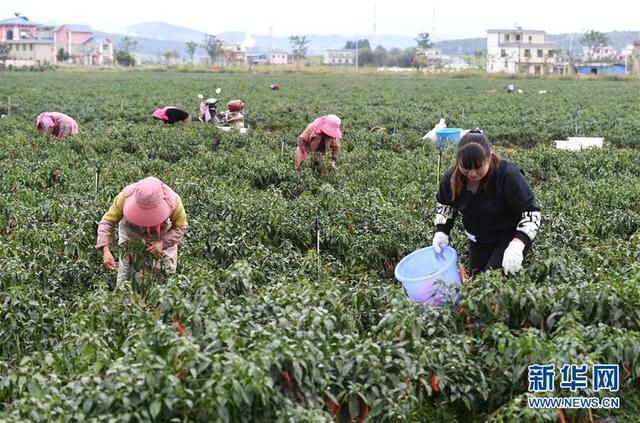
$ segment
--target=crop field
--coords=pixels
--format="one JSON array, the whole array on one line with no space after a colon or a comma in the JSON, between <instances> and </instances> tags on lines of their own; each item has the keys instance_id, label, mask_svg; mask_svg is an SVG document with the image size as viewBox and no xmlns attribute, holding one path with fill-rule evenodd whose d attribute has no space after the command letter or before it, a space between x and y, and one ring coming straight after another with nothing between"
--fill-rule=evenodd
<instances>
[{"instance_id":1,"label":"crop field","mask_svg":"<svg viewBox=\"0 0 640 423\"><path fill-rule=\"evenodd\" d=\"M131 72L0 73L0 137L0 421L353 422L589 422L611 415L619 422L637 422L640 415L640 81L450 78L406 76L215 74L211 73ZM508 278L498 271L479 275L460 289L460 303L428 308L411 303L393 276L394 265L412 251L431 244L437 172L437 149L420 139L443 116L451 127L483 128L501 156L522 166L542 208L543 224L522 272ZM118 192L127 185L151 174L161 179L182 196L190 226L179 248L178 272L173 275L145 275L129 293L115 290L115 273L107 270L95 248L97 223ZM225 133L194 120L190 127L164 126L150 118L154 108L172 104L196 114L199 92L210 97L218 86L223 100L243 98L250 134ZM335 176L321 176L312 162L294 170L295 137L317 116L330 113L342 117L343 149ZM560 388L560 367L569 364L619 364L620 389L616 392ZM533 396L619 397L620 409L530 409L526 400ZM60 111L77 119L81 134L58 143L35 132L35 118L41 111ZM528 365L555 364L555 391L536 394L528 391ZM553 150L551 140L575 136L605 136L604 149L576 152ZM452 244L465 264L467 244L460 221L452 233ZM315 212L321 231L320 254L316 254ZM525 93L510 95L503 90L511 81ZM452 163L453 149L444 152L445 167ZM276 81L283 89L277 93L268 89ZM368 131L374 126L386 127L387 133Z\"/></svg>"}]
</instances>

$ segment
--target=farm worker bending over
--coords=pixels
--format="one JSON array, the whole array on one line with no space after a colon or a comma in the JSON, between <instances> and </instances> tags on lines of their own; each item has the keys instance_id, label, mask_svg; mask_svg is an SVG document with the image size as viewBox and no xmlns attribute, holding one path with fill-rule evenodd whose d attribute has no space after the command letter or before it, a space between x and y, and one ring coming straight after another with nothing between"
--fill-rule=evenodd
<instances>
[{"instance_id":1,"label":"farm worker bending over","mask_svg":"<svg viewBox=\"0 0 640 423\"><path fill-rule=\"evenodd\" d=\"M75 120L65 114L57 112L43 112L37 116L36 129L40 132L46 135L53 134L58 140L62 140L67 134L78 135L78 126Z\"/></svg>"},{"instance_id":2,"label":"farm worker bending over","mask_svg":"<svg viewBox=\"0 0 640 423\"><path fill-rule=\"evenodd\" d=\"M166 124L174 124L178 122L182 122L184 126L188 126L191 121L191 116L186 112L178 108L171 106L167 106L167 107L155 109L152 114L153 118L161 121Z\"/></svg>"},{"instance_id":3,"label":"farm worker bending over","mask_svg":"<svg viewBox=\"0 0 640 423\"><path fill-rule=\"evenodd\" d=\"M437 230L432 241L434 249L439 253L442 245L447 245L456 214L461 212L466 235L469 240L469 251L470 271L473 273L502 267L506 273L514 273L522 268L523 257L528 251L539 229L541 221L541 213L532 191L524 177L524 173L516 164L500 158L492 149L490 142L481 130L472 130L458 142L455 165L445 172L442 177L437 195L436 212L434 221Z\"/></svg>"},{"instance_id":4,"label":"farm worker bending over","mask_svg":"<svg viewBox=\"0 0 640 423\"><path fill-rule=\"evenodd\" d=\"M341 136L341 132L340 128L341 122L340 118L336 115L330 114L331 115L322 116L314 120L298 137L298 144L295 153L295 167L299 168L303 161L315 152L320 153L320 159L322 163L322 168L324 171L324 162L325 154L328 149L332 149L331 169L335 170L337 161L339 157L341 148L340 142Z\"/></svg>"},{"instance_id":5,"label":"farm worker bending over","mask_svg":"<svg viewBox=\"0 0 640 423\"><path fill-rule=\"evenodd\" d=\"M146 243L146 250L155 255L162 256L166 271L175 272L177 264L177 244L184 236L187 225L187 217L181 199L171 188L155 177L148 177L128 186L115 197L111 206L99 223L96 248L102 251L104 264L111 270L115 270L115 262L111 251L113 230L118 223L119 237L118 244L143 239ZM130 256L120 257L118 269L117 281L122 282L128 279L133 272Z\"/></svg>"}]
</instances>

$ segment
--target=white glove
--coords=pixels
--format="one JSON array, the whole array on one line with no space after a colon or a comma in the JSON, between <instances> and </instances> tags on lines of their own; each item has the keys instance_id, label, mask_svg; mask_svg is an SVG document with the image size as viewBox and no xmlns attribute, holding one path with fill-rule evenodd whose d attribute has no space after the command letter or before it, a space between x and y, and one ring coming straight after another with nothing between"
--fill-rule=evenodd
<instances>
[{"instance_id":1,"label":"white glove","mask_svg":"<svg viewBox=\"0 0 640 423\"><path fill-rule=\"evenodd\" d=\"M441 246L448 245L449 243L449 236L442 232L439 231L435 233L433 238L432 245L436 253L436 254L440 254L442 250Z\"/></svg>"},{"instance_id":2,"label":"white glove","mask_svg":"<svg viewBox=\"0 0 640 423\"><path fill-rule=\"evenodd\" d=\"M524 243L519 240L512 240L508 246L505 250L503 255L502 266L506 274L515 273L521 269L523 260Z\"/></svg>"},{"instance_id":3,"label":"white glove","mask_svg":"<svg viewBox=\"0 0 640 423\"><path fill-rule=\"evenodd\" d=\"M447 126L444 118L441 118L438 124L435 125L433 129L428 132L427 133L423 138L423 140L429 139L433 142L435 143L436 141L436 130L446 128Z\"/></svg>"}]
</instances>

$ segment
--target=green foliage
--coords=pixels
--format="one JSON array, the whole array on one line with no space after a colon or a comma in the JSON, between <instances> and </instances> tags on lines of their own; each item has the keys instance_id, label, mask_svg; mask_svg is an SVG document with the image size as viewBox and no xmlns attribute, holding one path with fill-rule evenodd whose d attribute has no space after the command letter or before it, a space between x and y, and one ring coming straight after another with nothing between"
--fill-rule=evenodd
<instances>
[{"instance_id":1,"label":"green foliage","mask_svg":"<svg viewBox=\"0 0 640 423\"><path fill-rule=\"evenodd\" d=\"M370 49L371 47L368 39L358 39L357 41L357 45L358 49ZM352 41L347 41L344 47L344 49L355 49L356 47L356 42Z\"/></svg>"},{"instance_id":2,"label":"green foliage","mask_svg":"<svg viewBox=\"0 0 640 423\"><path fill-rule=\"evenodd\" d=\"M366 409L366 421L558 421L558 410L539 411L527 409L527 364L614 363L621 365L621 410L591 410L594 418L615 414L620 422L634 422L640 412L640 310L640 178L638 88L637 82L518 80L526 94L509 96L501 91L505 81L389 76L278 75L278 82L287 88L286 99L267 89L274 75L135 73L12 73L0 79L0 99L12 94L12 117L0 119L0 358L0 421L324 421L356 419ZM393 277L393 265L410 252L431 243L437 150L420 137L444 116L451 126L484 128L502 156L522 166L543 209L544 224L521 273L507 278L498 271L480 275L460 290L460 307L422 308L411 303ZM161 178L182 196L190 226L180 248L177 274L145 278L135 294L111 289L116 274L105 269L95 248L96 224L121 188L149 174ZM227 93L251 100L250 114L257 124L248 134L224 133L196 122L186 128L160 125L148 116L156 104L173 104L195 113L193 94L205 86L222 86ZM318 114L336 112L343 120L343 150L335 176L320 177L312 162L295 171L292 158L297 136ZM43 138L32 127L42 103L77 118L81 135L58 143ZM550 140L575 134L576 125L580 135L605 135L605 149L570 153L549 148ZM135 268L148 267L152 259L139 242L113 251L135 255ZM450 239L465 263L466 238L459 223ZM315 251L314 214L318 211L321 236L319 257ZM588 421L586 410L570 410L566 420ZM103 162L99 192L95 195L95 161ZM369 133L372 126L385 126L388 133ZM445 167L454 158L452 149L444 154ZM545 88L548 95L531 94ZM438 390L430 383L435 373Z\"/></svg>"},{"instance_id":3,"label":"green foliage","mask_svg":"<svg viewBox=\"0 0 640 423\"><path fill-rule=\"evenodd\" d=\"M291 36L289 37L292 48L292 55L295 61L301 60L305 58L307 54L309 41L305 36Z\"/></svg>"},{"instance_id":4,"label":"green foliage","mask_svg":"<svg viewBox=\"0 0 640 423\"><path fill-rule=\"evenodd\" d=\"M588 30L579 41L583 45L589 48L589 55L588 59L590 60L594 53L595 53L601 48L607 46L608 41L607 37L604 33L594 30Z\"/></svg>"},{"instance_id":5,"label":"green foliage","mask_svg":"<svg viewBox=\"0 0 640 423\"><path fill-rule=\"evenodd\" d=\"M10 52L10 45L6 42L0 42L0 61L2 62L3 66L3 71L7 59L9 58Z\"/></svg>"},{"instance_id":6,"label":"green foliage","mask_svg":"<svg viewBox=\"0 0 640 423\"><path fill-rule=\"evenodd\" d=\"M433 45L433 44L430 38L430 34L426 32L425 32L418 34L418 36L415 41L416 41L418 50L422 51L430 49Z\"/></svg>"},{"instance_id":7,"label":"green foliage","mask_svg":"<svg viewBox=\"0 0 640 423\"><path fill-rule=\"evenodd\" d=\"M185 43L186 49L192 63L193 65L193 58L196 51L199 46L198 43L190 41Z\"/></svg>"},{"instance_id":8,"label":"green foliage","mask_svg":"<svg viewBox=\"0 0 640 423\"><path fill-rule=\"evenodd\" d=\"M216 58L223 53L222 41L218 39L215 35L205 34L202 46L201 46L206 52L209 57L211 64L213 64Z\"/></svg>"},{"instance_id":9,"label":"green foliage","mask_svg":"<svg viewBox=\"0 0 640 423\"><path fill-rule=\"evenodd\" d=\"M135 66L136 62L134 57L129 51L123 50L116 50L114 53L114 58L117 64L123 66Z\"/></svg>"},{"instance_id":10,"label":"green foliage","mask_svg":"<svg viewBox=\"0 0 640 423\"><path fill-rule=\"evenodd\" d=\"M57 53L56 58L58 62L62 62L67 61L70 57L69 53L62 48L60 48Z\"/></svg>"},{"instance_id":11,"label":"green foliage","mask_svg":"<svg viewBox=\"0 0 640 423\"><path fill-rule=\"evenodd\" d=\"M137 40L136 40L132 37L128 36L124 36L120 41L120 50L129 53L135 51L137 44Z\"/></svg>"}]
</instances>

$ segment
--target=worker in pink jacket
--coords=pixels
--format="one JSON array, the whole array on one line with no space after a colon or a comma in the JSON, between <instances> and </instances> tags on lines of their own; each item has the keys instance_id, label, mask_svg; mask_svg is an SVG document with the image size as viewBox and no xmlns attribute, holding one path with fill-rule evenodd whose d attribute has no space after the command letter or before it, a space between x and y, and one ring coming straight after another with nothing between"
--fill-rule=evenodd
<instances>
[{"instance_id":1,"label":"worker in pink jacket","mask_svg":"<svg viewBox=\"0 0 640 423\"><path fill-rule=\"evenodd\" d=\"M315 119L298 137L298 144L295 153L295 167L299 168L302 163L311 155L316 152L320 153L321 167L321 172L324 173L324 160L326 151L332 149L331 169L335 170L341 149L340 141L341 137L341 121L338 116L331 114Z\"/></svg>"},{"instance_id":2,"label":"worker in pink jacket","mask_svg":"<svg viewBox=\"0 0 640 423\"><path fill-rule=\"evenodd\" d=\"M75 120L65 114L57 112L44 112L38 115L36 125L36 129L40 132L46 135L53 134L58 140L62 140L67 134L78 135L78 126Z\"/></svg>"},{"instance_id":3,"label":"worker in pink jacket","mask_svg":"<svg viewBox=\"0 0 640 423\"><path fill-rule=\"evenodd\" d=\"M146 250L151 253L163 259L165 268L168 272L175 272L177 265L177 244L184 236L187 226L187 218L181 198L168 186L155 177L148 177L128 186L116 196L110 208L102 218L98 226L98 236L96 248L103 253L103 263L111 270L116 270L115 261L111 252L112 236L115 226L118 225L119 233L118 244L143 239L146 243ZM120 256L117 276L118 286L122 287L124 283L132 274L131 258L127 256Z\"/></svg>"}]
</instances>

